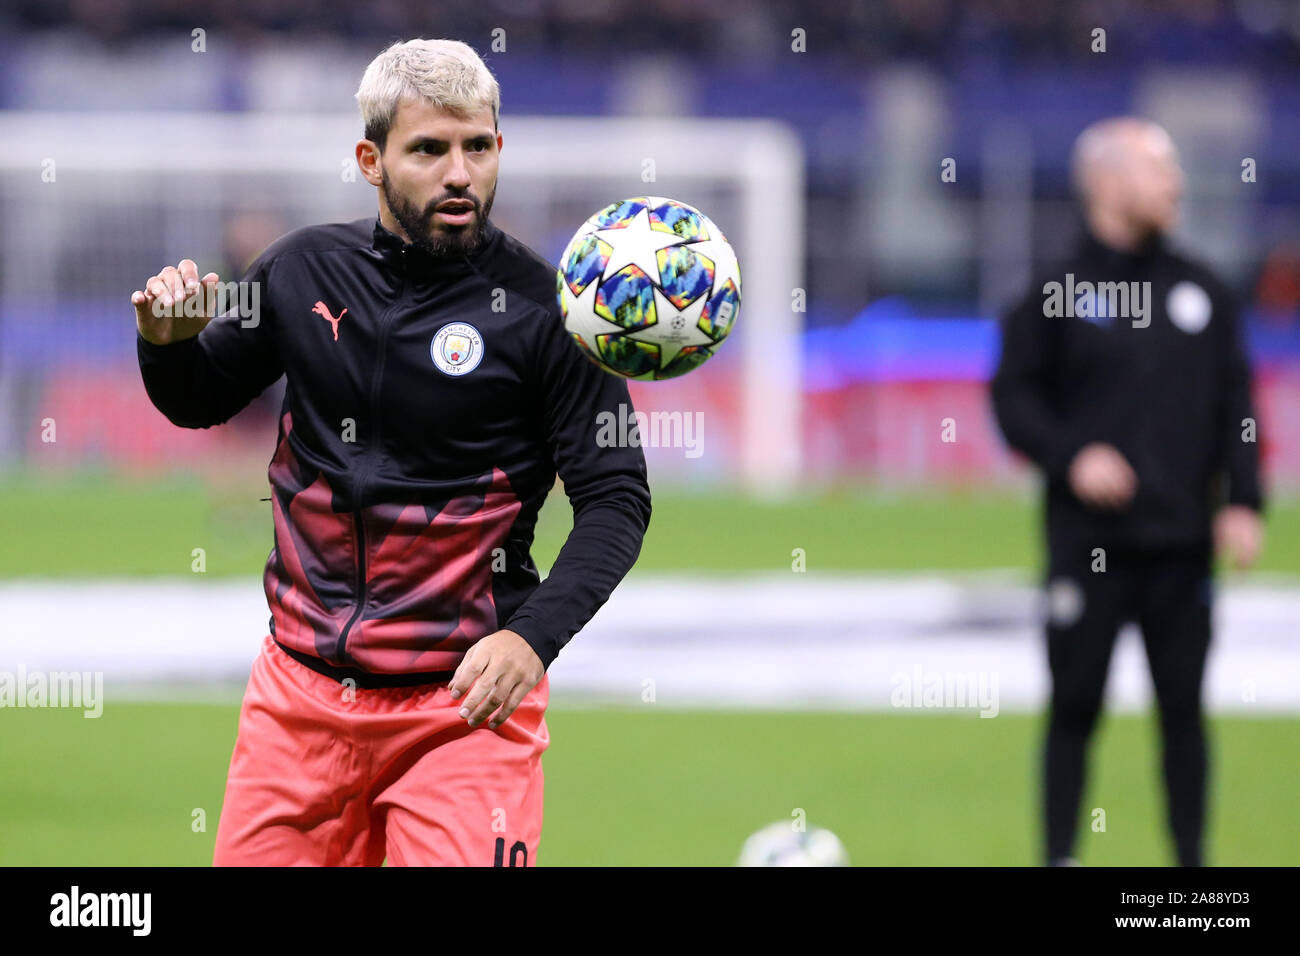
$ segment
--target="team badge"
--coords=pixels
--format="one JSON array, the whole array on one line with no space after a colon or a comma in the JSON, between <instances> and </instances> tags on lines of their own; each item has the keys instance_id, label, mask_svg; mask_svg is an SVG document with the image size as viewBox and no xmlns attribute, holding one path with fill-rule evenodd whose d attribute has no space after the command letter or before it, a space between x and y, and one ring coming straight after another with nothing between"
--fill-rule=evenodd
<instances>
[{"instance_id":1,"label":"team badge","mask_svg":"<svg viewBox=\"0 0 1300 956\"><path fill-rule=\"evenodd\" d=\"M1193 334L1201 332L1207 325L1211 317L1212 303L1207 293L1198 285L1189 281L1180 281L1171 288L1166 301L1166 311L1174 325L1186 333Z\"/></svg>"},{"instance_id":2,"label":"team badge","mask_svg":"<svg viewBox=\"0 0 1300 956\"><path fill-rule=\"evenodd\" d=\"M467 374L477 367L483 356L484 347L482 337L476 328L466 323L456 322L443 327L433 337L430 348L431 357L435 365L445 374L456 377Z\"/></svg>"},{"instance_id":3,"label":"team badge","mask_svg":"<svg viewBox=\"0 0 1300 956\"><path fill-rule=\"evenodd\" d=\"M1094 289L1080 294L1075 304L1075 316L1101 328L1110 328L1114 323L1115 317L1112 313L1110 296L1098 295Z\"/></svg>"}]
</instances>

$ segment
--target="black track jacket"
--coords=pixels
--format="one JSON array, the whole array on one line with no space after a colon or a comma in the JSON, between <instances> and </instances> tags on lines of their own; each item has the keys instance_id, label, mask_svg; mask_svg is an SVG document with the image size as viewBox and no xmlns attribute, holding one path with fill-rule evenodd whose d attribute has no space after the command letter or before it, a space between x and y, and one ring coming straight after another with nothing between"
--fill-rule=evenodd
<instances>
[{"instance_id":1,"label":"black track jacket","mask_svg":"<svg viewBox=\"0 0 1300 956\"><path fill-rule=\"evenodd\" d=\"M632 409L626 382L595 367L569 339L557 310L554 267L488 220L483 247L471 257L437 261L384 228L377 217L295 230L273 243L249 268L244 281L260 283L260 310L255 326L232 311L213 319L197 337L158 347L136 335L139 364L149 399L175 425L198 429L225 422L282 375L288 376L276 448L269 465L275 540L263 575L272 635L293 657L337 679L352 676L362 686L415 684L448 679L471 644L502 627L520 633L547 666L603 603L636 560L652 510L645 463L640 447L599 447L596 438L601 414L630 417ZM530 555L536 517L559 472L574 512L574 528L544 583Z\"/></svg>"},{"instance_id":2,"label":"black track jacket","mask_svg":"<svg viewBox=\"0 0 1300 956\"><path fill-rule=\"evenodd\" d=\"M1073 259L1039 274L1025 299L1004 317L1001 359L991 386L995 415L1010 445L1037 463L1046 475L1046 527L1050 547L1115 546L1146 550L1197 550L1211 547L1211 513L1223 500L1260 510L1263 505L1248 365L1231 296L1207 269L1171 251L1162 239L1136 254L1118 252L1087 236ZM1069 490L1068 465L1082 446L1093 441L1113 444L1135 469L1138 483L1135 499L1122 511L1110 513L1088 508ZM1059 283L1061 298L1052 300L1046 284Z\"/></svg>"}]
</instances>

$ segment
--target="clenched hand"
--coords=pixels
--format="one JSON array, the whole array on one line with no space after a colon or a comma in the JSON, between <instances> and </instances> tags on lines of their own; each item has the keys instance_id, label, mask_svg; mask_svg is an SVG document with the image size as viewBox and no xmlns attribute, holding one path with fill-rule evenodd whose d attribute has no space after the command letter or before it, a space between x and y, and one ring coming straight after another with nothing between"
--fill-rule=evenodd
<instances>
[{"instance_id":1,"label":"clenched hand","mask_svg":"<svg viewBox=\"0 0 1300 956\"><path fill-rule=\"evenodd\" d=\"M1069 467L1068 478L1071 489L1081 501L1095 508L1114 510L1122 509L1132 501L1137 489L1137 477L1131 466L1120 451L1110 444L1094 442L1083 447L1076 455Z\"/></svg>"},{"instance_id":2,"label":"clenched hand","mask_svg":"<svg viewBox=\"0 0 1300 956\"><path fill-rule=\"evenodd\" d=\"M195 261L183 258L175 267L169 266L147 280L144 289L133 292L131 299L136 311L137 327L142 337L153 344L164 345L196 336L213 316L216 302L215 288L219 280L216 273L207 273L200 281Z\"/></svg>"}]
</instances>

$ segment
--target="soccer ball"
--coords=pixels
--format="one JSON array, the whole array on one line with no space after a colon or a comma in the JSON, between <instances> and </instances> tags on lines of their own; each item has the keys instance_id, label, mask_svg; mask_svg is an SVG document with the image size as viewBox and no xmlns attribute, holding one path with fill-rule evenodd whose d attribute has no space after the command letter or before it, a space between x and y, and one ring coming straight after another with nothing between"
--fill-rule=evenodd
<instances>
[{"instance_id":1,"label":"soccer ball","mask_svg":"<svg viewBox=\"0 0 1300 956\"><path fill-rule=\"evenodd\" d=\"M848 855L840 840L829 830L811 826L802 831L795 830L791 822L783 821L768 825L747 838L736 865L746 867L773 866L849 866Z\"/></svg>"},{"instance_id":2,"label":"soccer ball","mask_svg":"<svg viewBox=\"0 0 1300 956\"><path fill-rule=\"evenodd\" d=\"M741 296L739 267L734 251L719 228L699 210L676 200L652 196L626 199L606 206L586 221L566 247L557 272L557 294L566 329L585 355L605 370L630 379L655 380L676 377L694 369L711 357L733 328L738 315Z\"/></svg>"}]
</instances>

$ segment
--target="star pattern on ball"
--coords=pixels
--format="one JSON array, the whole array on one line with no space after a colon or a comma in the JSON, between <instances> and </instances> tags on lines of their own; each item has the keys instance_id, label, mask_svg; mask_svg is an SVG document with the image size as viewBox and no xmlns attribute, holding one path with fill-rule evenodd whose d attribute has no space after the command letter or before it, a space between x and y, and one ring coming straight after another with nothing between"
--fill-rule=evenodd
<instances>
[{"instance_id":1,"label":"star pattern on ball","mask_svg":"<svg viewBox=\"0 0 1300 956\"><path fill-rule=\"evenodd\" d=\"M621 333L626 331L625 327L606 320L595 312L594 305L600 282L591 282L580 295L575 296L565 283L561 283L560 295L564 298L564 305L567 314L579 315L583 317L581 327L577 329L592 350L597 351L597 336L610 333Z\"/></svg>"},{"instance_id":2,"label":"star pattern on ball","mask_svg":"<svg viewBox=\"0 0 1300 956\"><path fill-rule=\"evenodd\" d=\"M592 234L608 243L614 249L605 267L605 276L614 275L629 264L634 264L650 277L657 277L659 273L656 255L659 250L682 244L682 237L674 233L667 233L651 228L648 209L642 209L623 226L618 228L597 230Z\"/></svg>"},{"instance_id":3,"label":"star pattern on ball","mask_svg":"<svg viewBox=\"0 0 1300 956\"><path fill-rule=\"evenodd\" d=\"M708 296L702 296L682 309L678 310L657 286L653 291L658 320L655 325L639 333L630 333L629 337L637 341L643 341L656 345L661 349L660 368L668 366L683 348L690 346L712 346L716 343L698 327L699 319L708 300ZM670 329L675 333L668 337ZM677 324L681 325L680 330L676 329Z\"/></svg>"},{"instance_id":4,"label":"star pattern on ball","mask_svg":"<svg viewBox=\"0 0 1300 956\"><path fill-rule=\"evenodd\" d=\"M733 248L725 240L719 241L716 237L703 240L693 241L685 244L691 251L710 260L714 264L715 274L720 277L725 276L735 276L739 279L739 265ZM720 288L723 280L719 279L715 289Z\"/></svg>"}]
</instances>

